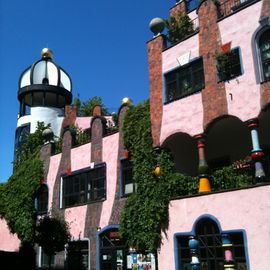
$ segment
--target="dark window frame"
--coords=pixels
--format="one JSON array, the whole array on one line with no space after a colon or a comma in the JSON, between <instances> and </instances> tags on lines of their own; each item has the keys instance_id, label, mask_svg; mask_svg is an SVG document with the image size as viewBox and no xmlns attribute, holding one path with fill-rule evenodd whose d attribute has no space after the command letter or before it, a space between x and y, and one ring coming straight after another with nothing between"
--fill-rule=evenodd
<instances>
[{"instance_id":1,"label":"dark window frame","mask_svg":"<svg viewBox=\"0 0 270 270\"><path fill-rule=\"evenodd\" d=\"M270 71L270 60L270 56L264 59L263 54L262 43L264 44L268 42L269 47L265 50L267 50L267 54L270 54L270 30L269 26L266 30L261 33L257 40L257 47L258 51L259 63L261 75L262 82L265 82L270 80L270 73L267 77L266 75L267 73L267 67ZM264 40L261 39L266 39L266 41ZM270 72L269 70L269 74Z\"/></svg>"},{"instance_id":2,"label":"dark window frame","mask_svg":"<svg viewBox=\"0 0 270 270\"><path fill-rule=\"evenodd\" d=\"M227 234L230 236L232 244L232 251L236 270L238 269L238 264L245 264L246 269L249 269L248 258L246 251L246 243L245 235L243 230L239 230L221 231L220 230L216 222L209 218L204 218L199 220L195 228L195 232L189 233L181 233L175 234L175 239L178 251L177 254L178 259L177 260L178 267L177 270L184 270L189 269L191 260L189 246L188 244L189 240L189 236L194 235L199 242L199 247L198 251L199 259L201 266L203 262L206 266L208 263L208 268L206 269L213 270L211 269L220 270L225 268L223 267L224 261L224 251L222 247L221 234ZM202 226L209 221L208 228L203 228ZM214 269L213 266L209 268L210 263L215 264ZM214 256L208 258L207 257L209 254ZM217 267L218 263L220 265L218 269ZM219 256L215 257L216 253ZM210 244L207 246L205 245Z\"/></svg>"},{"instance_id":3,"label":"dark window frame","mask_svg":"<svg viewBox=\"0 0 270 270\"><path fill-rule=\"evenodd\" d=\"M48 186L46 184L42 184L39 188L36 194L36 199L35 204L36 210L38 215L43 215L48 213L48 201L49 193Z\"/></svg>"},{"instance_id":4,"label":"dark window frame","mask_svg":"<svg viewBox=\"0 0 270 270\"><path fill-rule=\"evenodd\" d=\"M133 181L132 172L132 165L129 159L127 158L124 158L120 159L121 177L121 195L122 197L126 197L130 195L136 191L136 185ZM125 188L127 184L128 185L129 185L132 184L132 192L127 193Z\"/></svg>"},{"instance_id":5,"label":"dark window frame","mask_svg":"<svg viewBox=\"0 0 270 270\"><path fill-rule=\"evenodd\" d=\"M220 82L223 81L228 81L240 76L243 74L242 69L241 58L240 53L240 49L241 48L237 47L232 49L228 52L219 54L216 59L217 61L217 65L216 65L218 73L218 78Z\"/></svg>"},{"instance_id":6,"label":"dark window frame","mask_svg":"<svg viewBox=\"0 0 270 270\"><path fill-rule=\"evenodd\" d=\"M203 59L204 58L200 57L178 68L168 72L164 75L166 94L166 100L165 104L166 104L193 94L198 92L202 90L205 86L204 72Z\"/></svg>"},{"instance_id":7,"label":"dark window frame","mask_svg":"<svg viewBox=\"0 0 270 270\"><path fill-rule=\"evenodd\" d=\"M94 168L90 168L79 170L74 172L69 175L62 176L62 199L61 197L62 203L61 208L65 208L74 207L81 205L98 202L106 200L106 163L101 163L94 166Z\"/></svg>"}]
</instances>

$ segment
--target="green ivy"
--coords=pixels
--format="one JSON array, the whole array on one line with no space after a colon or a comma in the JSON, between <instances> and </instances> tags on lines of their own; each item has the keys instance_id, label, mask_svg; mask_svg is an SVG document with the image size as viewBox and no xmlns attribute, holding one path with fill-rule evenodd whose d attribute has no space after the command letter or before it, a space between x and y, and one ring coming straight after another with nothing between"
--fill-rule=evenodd
<instances>
[{"instance_id":1,"label":"green ivy","mask_svg":"<svg viewBox=\"0 0 270 270\"><path fill-rule=\"evenodd\" d=\"M153 150L152 143L150 117L149 102L147 101L129 109L125 117L123 130L125 147L129 150L131 163L133 168L133 180L137 185L137 191L129 197L121 214L120 223L120 229L122 236L128 239L128 245L140 250L146 250L155 251L160 245L162 241L161 232L166 230L169 218L168 213L168 206L171 199L183 196L198 194L198 186L199 182L198 177L192 177L176 172L173 160L170 152L164 149L157 153ZM230 166L215 170L210 178L212 185L212 190L216 191L249 186L253 184L252 172L235 170L234 166ZM156 176L153 172L158 163L162 171L160 176Z\"/></svg>"},{"instance_id":2,"label":"green ivy","mask_svg":"<svg viewBox=\"0 0 270 270\"><path fill-rule=\"evenodd\" d=\"M173 44L178 42L182 40L196 31L196 29L194 29L194 24L186 13L180 13L173 17L168 18L170 19L165 19L165 24L168 30L167 37L168 40Z\"/></svg>"},{"instance_id":3,"label":"green ivy","mask_svg":"<svg viewBox=\"0 0 270 270\"><path fill-rule=\"evenodd\" d=\"M161 230L167 229L168 213L168 205L171 198L178 195L182 195L186 186L190 185L193 181L192 177L185 176L175 172L175 167L170 153L163 149L157 155L152 146L149 103L148 101L130 109L125 116L124 125L124 142L131 155L131 161L133 168L133 180L137 185L137 192L132 194L128 199L123 211L121 215L120 228L123 237L128 238L128 244L139 249L155 251L161 242ZM158 163L161 168L161 172L160 176L155 176L153 170Z\"/></svg>"},{"instance_id":4,"label":"green ivy","mask_svg":"<svg viewBox=\"0 0 270 270\"><path fill-rule=\"evenodd\" d=\"M26 243L33 244L34 238L34 232L36 220L36 213L34 205L34 195L38 188L43 177L43 164L39 157L40 152L40 148L43 143L42 133L44 129L48 127L42 123L38 123L36 132L28 135L26 141L18 150L16 154L17 159L14 164L14 172L7 182L1 185L0 186L0 216L6 220L10 230L12 233L16 233L24 245Z\"/></svg>"}]
</instances>

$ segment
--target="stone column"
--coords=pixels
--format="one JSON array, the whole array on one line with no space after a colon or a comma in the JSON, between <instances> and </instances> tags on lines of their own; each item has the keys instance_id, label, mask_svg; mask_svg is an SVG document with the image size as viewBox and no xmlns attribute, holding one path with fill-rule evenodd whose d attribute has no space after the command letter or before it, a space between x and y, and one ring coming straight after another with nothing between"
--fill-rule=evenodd
<instances>
[{"instance_id":1,"label":"stone column","mask_svg":"<svg viewBox=\"0 0 270 270\"><path fill-rule=\"evenodd\" d=\"M190 266L191 264L191 270L200 270L200 264L198 256L198 247L199 243L198 240L196 240L194 236L190 236L189 239L189 246L191 258Z\"/></svg>"},{"instance_id":2,"label":"stone column","mask_svg":"<svg viewBox=\"0 0 270 270\"><path fill-rule=\"evenodd\" d=\"M166 46L166 36L159 34L152 39L147 43L148 51L149 80L150 102L151 131L152 132L153 144L154 147L160 145L160 137L162 117L163 107L163 86L162 63L162 53Z\"/></svg>"},{"instance_id":3,"label":"stone column","mask_svg":"<svg viewBox=\"0 0 270 270\"><path fill-rule=\"evenodd\" d=\"M176 3L170 10L170 15L171 17L175 17L180 13L186 13L187 9L187 5L186 0L178 0L180 1L176 1Z\"/></svg>"},{"instance_id":4,"label":"stone column","mask_svg":"<svg viewBox=\"0 0 270 270\"><path fill-rule=\"evenodd\" d=\"M266 181L266 176L263 168L262 159L264 156L264 154L260 146L258 134L258 129L257 131L258 125L258 119L252 119L246 122L251 132L252 146L251 156L253 161L255 165L255 176L257 184L258 184L262 183Z\"/></svg>"},{"instance_id":5,"label":"stone column","mask_svg":"<svg viewBox=\"0 0 270 270\"><path fill-rule=\"evenodd\" d=\"M222 234L222 246L224 250L224 269L229 270L235 270L234 259L233 260L232 248L232 244L230 238L228 234Z\"/></svg>"},{"instance_id":6,"label":"stone column","mask_svg":"<svg viewBox=\"0 0 270 270\"><path fill-rule=\"evenodd\" d=\"M206 192L211 192L211 187L209 179L207 174L208 170L208 166L205 157L205 138L204 134L199 134L193 137L197 140L198 153L199 157L199 164L198 168L199 174L199 193Z\"/></svg>"}]
</instances>

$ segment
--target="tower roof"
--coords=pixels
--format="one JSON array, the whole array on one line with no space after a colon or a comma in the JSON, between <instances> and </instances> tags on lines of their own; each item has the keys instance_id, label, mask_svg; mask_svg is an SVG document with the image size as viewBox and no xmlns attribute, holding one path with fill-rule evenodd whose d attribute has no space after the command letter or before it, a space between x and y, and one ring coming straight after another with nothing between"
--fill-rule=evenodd
<instances>
[{"instance_id":1,"label":"tower roof","mask_svg":"<svg viewBox=\"0 0 270 270\"><path fill-rule=\"evenodd\" d=\"M22 101L29 106L33 106L46 105L44 106L62 107L66 105L71 103L72 97L71 93L72 89L72 84L71 79L65 70L59 66L52 60L53 54L51 50L47 48L44 48L41 53L41 59L37 61L23 72L20 78L19 83L18 99L22 102ZM33 94L35 97L36 103L33 103ZM45 99L44 100L45 93L49 93ZM41 97L38 96L43 96L41 104Z\"/></svg>"}]
</instances>

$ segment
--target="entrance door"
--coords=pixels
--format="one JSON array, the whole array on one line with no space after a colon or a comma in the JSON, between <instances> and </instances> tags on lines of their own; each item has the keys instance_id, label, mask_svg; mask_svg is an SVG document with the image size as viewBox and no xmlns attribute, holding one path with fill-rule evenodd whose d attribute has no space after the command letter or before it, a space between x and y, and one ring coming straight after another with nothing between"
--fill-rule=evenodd
<instances>
[{"instance_id":1,"label":"entrance door","mask_svg":"<svg viewBox=\"0 0 270 270\"><path fill-rule=\"evenodd\" d=\"M123 249L112 248L110 249L102 249L100 254L101 270L125 270L124 265L125 265L124 260L125 257L124 254L125 253Z\"/></svg>"},{"instance_id":2,"label":"entrance door","mask_svg":"<svg viewBox=\"0 0 270 270\"><path fill-rule=\"evenodd\" d=\"M121 238L117 229L113 229L108 231L107 231L100 236L100 262L101 270L126 270L126 257L128 250L125 239Z\"/></svg>"}]
</instances>

